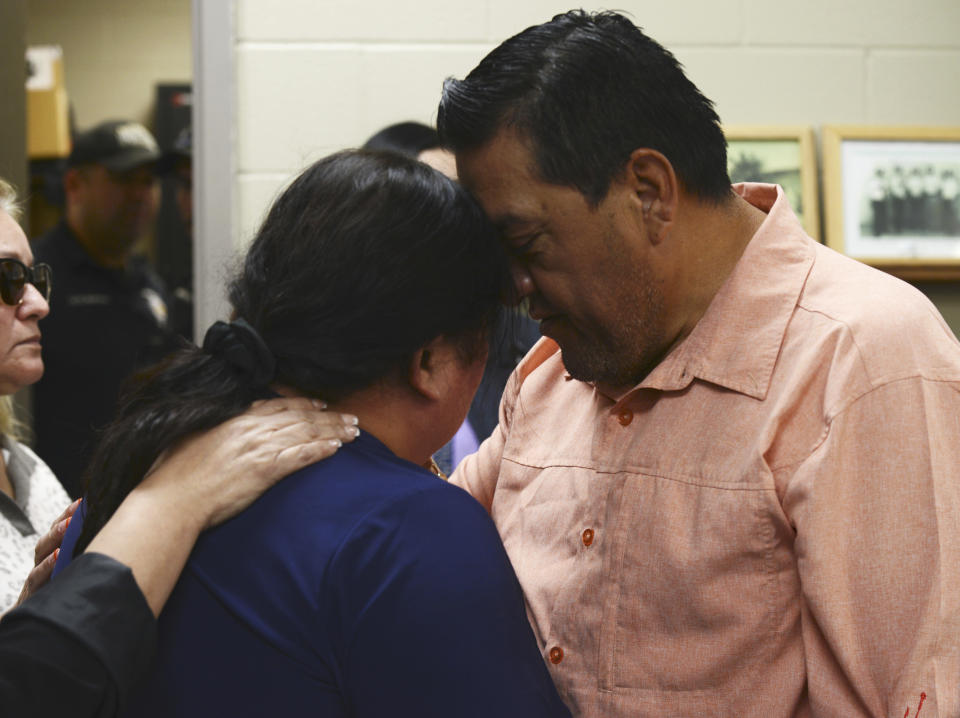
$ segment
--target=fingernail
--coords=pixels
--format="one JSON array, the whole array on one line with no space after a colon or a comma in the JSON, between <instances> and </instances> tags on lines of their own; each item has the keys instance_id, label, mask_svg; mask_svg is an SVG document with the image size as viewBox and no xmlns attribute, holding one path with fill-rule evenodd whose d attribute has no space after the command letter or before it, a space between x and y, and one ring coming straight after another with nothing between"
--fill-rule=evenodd
<instances>
[{"instance_id":1,"label":"fingernail","mask_svg":"<svg viewBox=\"0 0 960 718\"><path fill-rule=\"evenodd\" d=\"M360 431L358 427L354 426L349 426L351 427L347 427L347 432L353 436L356 437L360 435Z\"/></svg>"},{"instance_id":2,"label":"fingernail","mask_svg":"<svg viewBox=\"0 0 960 718\"><path fill-rule=\"evenodd\" d=\"M358 425L359 422L358 417L348 414L341 414L342 420L347 424Z\"/></svg>"},{"instance_id":3,"label":"fingernail","mask_svg":"<svg viewBox=\"0 0 960 718\"><path fill-rule=\"evenodd\" d=\"M53 558L55 562L58 559L60 551L59 547L55 549L53 553Z\"/></svg>"},{"instance_id":4,"label":"fingernail","mask_svg":"<svg viewBox=\"0 0 960 718\"><path fill-rule=\"evenodd\" d=\"M319 409L324 410L328 408L328 404L324 401L316 399L312 399L311 401L314 407Z\"/></svg>"},{"instance_id":5,"label":"fingernail","mask_svg":"<svg viewBox=\"0 0 960 718\"><path fill-rule=\"evenodd\" d=\"M342 441L338 439L334 439L329 441L330 445L334 446L334 447L338 448L342 447Z\"/></svg>"},{"instance_id":6,"label":"fingernail","mask_svg":"<svg viewBox=\"0 0 960 718\"><path fill-rule=\"evenodd\" d=\"M62 536L65 532L69 521L69 519L62 520L57 526L57 533Z\"/></svg>"}]
</instances>

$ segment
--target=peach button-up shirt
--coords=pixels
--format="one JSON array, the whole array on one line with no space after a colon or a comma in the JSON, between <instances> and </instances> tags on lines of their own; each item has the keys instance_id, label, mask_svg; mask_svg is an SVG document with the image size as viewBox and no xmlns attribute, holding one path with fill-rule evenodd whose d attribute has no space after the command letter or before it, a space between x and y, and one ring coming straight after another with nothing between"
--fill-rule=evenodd
<instances>
[{"instance_id":1,"label":"peach button-up shirt","mask_svg":"<svg viewBox=\"0 0 960 718\"><path fill-rule=\"evenodd\" d=\"M842 256L806 237L778 187L745 184L736 190L769 215L693 332L637 386L620 396L567 376L556 344L543 339L518 367L504 394L499 428L452 477L490 510L526 595L529 618L561 695L577 716L690 717L870 716L924 718L960 716L960 345L930 302L910 285Z\"/></svg>"}]
</instances>

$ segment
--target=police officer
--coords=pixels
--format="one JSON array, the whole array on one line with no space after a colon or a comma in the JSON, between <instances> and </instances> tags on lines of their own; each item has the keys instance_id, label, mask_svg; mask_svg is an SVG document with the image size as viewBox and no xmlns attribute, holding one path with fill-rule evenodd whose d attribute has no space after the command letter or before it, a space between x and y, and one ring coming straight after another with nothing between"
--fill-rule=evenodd
<instances>
[{"instance_id":1,"label":"police officer","mask_svg":"<svg viewBox=\"0 0 960 718\"><path fill-rule=\"evenodd\" d=\"M76 136L64 178L66 205L63 222L37 240L34 250L36 261L51 264L56 288L51 299L51 314L41 325L45 374L34 390L33 398L37 453L48 463L72 497L82 493L80 479L98 430L111 420L122 382L138 367L151 363L175 346L174 335L168 328L166 291L160 279L133 250L153 226L160 197L154 168L161 155L154 137L140 123L110 120Z\"/></svg>"}]
</instances>

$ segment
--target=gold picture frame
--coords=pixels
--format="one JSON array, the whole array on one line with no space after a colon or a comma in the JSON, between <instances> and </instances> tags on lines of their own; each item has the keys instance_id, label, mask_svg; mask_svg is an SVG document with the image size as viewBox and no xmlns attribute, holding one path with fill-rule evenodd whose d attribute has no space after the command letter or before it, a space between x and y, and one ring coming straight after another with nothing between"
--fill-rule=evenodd
<instances>
[{"instance_id":1,"label":"gold picture frame","mask_svg":"<svg viewBox=\"0 0 960 718\"><path fill-rule=\"evenodd\" d=\"M722 127L728 143L728 169L733 183L746 181L767 182L781 185L790 201L791 206L809 235L819 241L821 235L816 150L813 128L805 126L730 125Z\"/></svg>"},{"instance_id":2,"label":"gold picture frame","mask_svg":"<svg viewBox=\"0 0 960 718\"><path fill-rule=\"evenodd\" d=\"M826 238L828 246L866 263L911 281L949 280L960 279L960 127L827 125L822 132Z\"/></svg>"}]
</instances>

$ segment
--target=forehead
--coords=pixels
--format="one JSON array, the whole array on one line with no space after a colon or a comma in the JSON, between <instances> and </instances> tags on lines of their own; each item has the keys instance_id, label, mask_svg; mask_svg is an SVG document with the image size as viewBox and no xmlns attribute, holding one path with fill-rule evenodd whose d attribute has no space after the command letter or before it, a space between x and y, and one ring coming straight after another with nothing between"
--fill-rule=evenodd
<instances>
[{"instance_id":1,"label":"forehead","mask_svg":"<svg viewBox=\"0 0 960 718\"><path fill-rule=\"evenodd\" d=\"M549 229L555 231L582 229L596 221L596 208L590 206L583 194L575 187L549 183L540 178L530 146L510 131L502 131L488 143L476 149L457 155L457 166L461 182L476 198L494 224L506 236Z\"/></svg>"},{"instance_id":2,"label":"forehead","mask_svg":"<svg viewBox=\"0 0 960 718\"><path fill-rule=\"evenodd\" d=\"M534 157L527 144L510 131L502 131L484 145L457 155L457 170L460 181L477 199L493 222L501 229L508 225L548 211L548 193L553 186L543 182L536 174Z\"/></svg>"},{"instance_id":3,"label":"forehead","mask_svg":"<svg viewBox=\"0 0 960 718\"><path fill-rule=\"evenodd\" d=\"M426 164L441 172L452 179L456 180L457 176L456 165L454 156L449 150L437 147L421 151L418 156L417 159Z\"/></svg>"},{"instance_id":4,"label":"forehead","mask_svg":"<svg viewBox=\"0 0 960 718\"><path fill-rule=\"evenodd\" d=\"M153 164L147 164L122 171L113 171L100 164L93 164L87 166L81 176L100 186L107 186L112 185L121 186L134 183L153 182L156 178Z\"/></svg>"}]
</instances>

